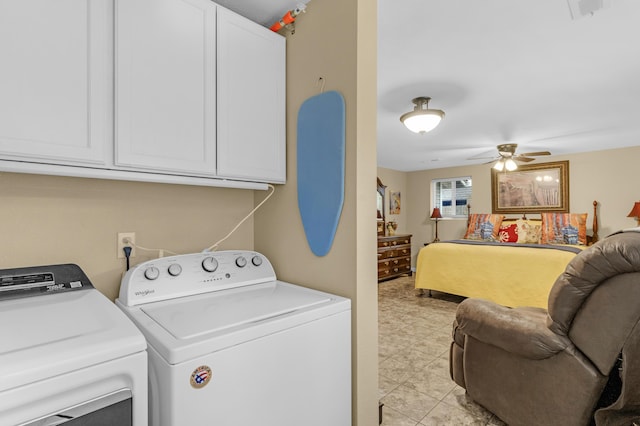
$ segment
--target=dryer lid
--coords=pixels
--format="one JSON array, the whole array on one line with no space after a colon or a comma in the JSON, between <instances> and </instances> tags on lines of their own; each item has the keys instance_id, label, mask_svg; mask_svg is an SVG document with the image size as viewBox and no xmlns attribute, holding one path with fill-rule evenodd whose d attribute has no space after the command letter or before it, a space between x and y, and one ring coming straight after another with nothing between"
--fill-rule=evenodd
<instances>
[{"instance_id":1,"label":"dryer lid","mask_svg":"<svg viewBox=\"0 0 640 426\"><path fill-rule=\"evenodd\" d=\"M116 308L113 303L95 289L81 291L55 294L39 297L30 297L0 301L0 378L0 391L35 382L146 350L146 343L143 336L121 311Z\"/></svg>"}]
</instances>

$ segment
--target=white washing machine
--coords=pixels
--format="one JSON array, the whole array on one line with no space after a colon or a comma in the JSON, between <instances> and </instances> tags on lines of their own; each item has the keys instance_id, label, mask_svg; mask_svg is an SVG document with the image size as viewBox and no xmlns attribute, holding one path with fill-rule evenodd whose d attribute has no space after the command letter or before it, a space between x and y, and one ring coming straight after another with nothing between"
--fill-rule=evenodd
<instances>
[{"instance_id":1,"label":"white washing machine","mask_svg":"<svg viewBox=\"0 0 640 426\"><path fill-rule=\"evenodd\" d=\"M0 426L27 425L31 426L78 425L105 426L122 425L147 426L147 356L144 336L115 305L95 289L78 265L68 264L0 270Z\"/></svg>"},{"instance_id":2,"label":"white washing machine","mask_svg":"<svg viewBox=\"0 0 640 426\"><path fill-rule=\"evenodd\" d=\"M346 426L351 424L351 307L349 299L278 281L270 262L259 253L248 251L226 251L168 257L143 263L128 271L123 280L117 305L139 326L148 341L149 373L150 424L154 426L208 425L225 426Z\"/></svg>"}]
</instances>

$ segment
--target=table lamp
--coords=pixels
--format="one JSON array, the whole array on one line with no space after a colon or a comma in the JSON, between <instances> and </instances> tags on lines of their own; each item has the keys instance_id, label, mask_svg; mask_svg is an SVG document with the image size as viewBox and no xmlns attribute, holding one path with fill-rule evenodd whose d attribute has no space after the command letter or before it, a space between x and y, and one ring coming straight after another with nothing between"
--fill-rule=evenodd
<instances>
[{"instance_id":1,"label":"table lamp","mask_svg":"<svg viewBox=\"0 0 640 426\"><path fill-rule=\"evenodd\" d=\"M627 217L632 217L636 218L637 222L638 222L638 226L640 226L640 202L635 202L633 207L630 213L629 213Z\"/></svg>"},{"instance_id":2,"label":"table lamp","mask_svg":"<svg viewBox=\"0 0 640 426\"><path fill-rule=\"evenodd\" d=\"M439 241L438 234L438 219L442 218L442 216L439 208L435 207L437 208L434 208L430 217L430 218L435 219L435 238L432 242L437 242ZM640 204L640 203L636 203L639 204Z\"/></svg>"}]
</instances>

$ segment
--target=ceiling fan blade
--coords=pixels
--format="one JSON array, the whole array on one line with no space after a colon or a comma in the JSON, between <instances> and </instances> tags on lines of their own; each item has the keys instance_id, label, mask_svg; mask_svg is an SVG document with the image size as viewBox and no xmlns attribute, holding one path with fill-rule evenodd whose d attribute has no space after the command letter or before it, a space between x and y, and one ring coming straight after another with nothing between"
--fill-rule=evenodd
<instances>
[{"instance_id":1,"label":"ceiling fan blade","mask_svg":"<svg viewBox=\"0 0 640 426\"><path fill-rule=\"evenodd\" d=\"M524 162L530 162L536 160L533 158L531 158L519 155L517 155L513 157L514 160Z\"/></svg>"},{"instance_id":2,"label":"ceiling fan blade","mask_svg":"<svg viewBox=\"0 0 640 426\"><path fill-rule=\"evenodd\" d=\"M520 154L518 155L525 156L539 156L550 155L552 154L548 151L540 151L538 152L532 152Z\"/></svg>"},{"instance_id":3,"label":"ceiling fan blade","mask_svg":"<svg viewBox=\"0 0 640 426\"><path fill-rule=\"evenodd\" d=\"M494 161L499 159L501 157L470 157L472 158L467 158L467 160L490 160Z\"/></svg>"}]
</instances>

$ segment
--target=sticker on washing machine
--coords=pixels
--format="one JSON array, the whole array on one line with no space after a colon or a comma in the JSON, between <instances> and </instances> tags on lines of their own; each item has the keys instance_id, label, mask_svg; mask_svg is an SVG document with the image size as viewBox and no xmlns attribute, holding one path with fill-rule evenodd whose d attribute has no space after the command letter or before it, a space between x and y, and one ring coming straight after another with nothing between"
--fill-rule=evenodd
<instances>
[{"instance_id":1,"label":"sticker on washing machine","mask_svg":"<svg viewBox=\"0 0 640 426\"><path fill-rule=\"evenodd\" d=\"M207 385L211 378L212 374L211 370L208 366L204 365L196 368L192 373L190 379L190 383L192 387L197 389L202 388Z\"/></svg>"}]
</instances>

